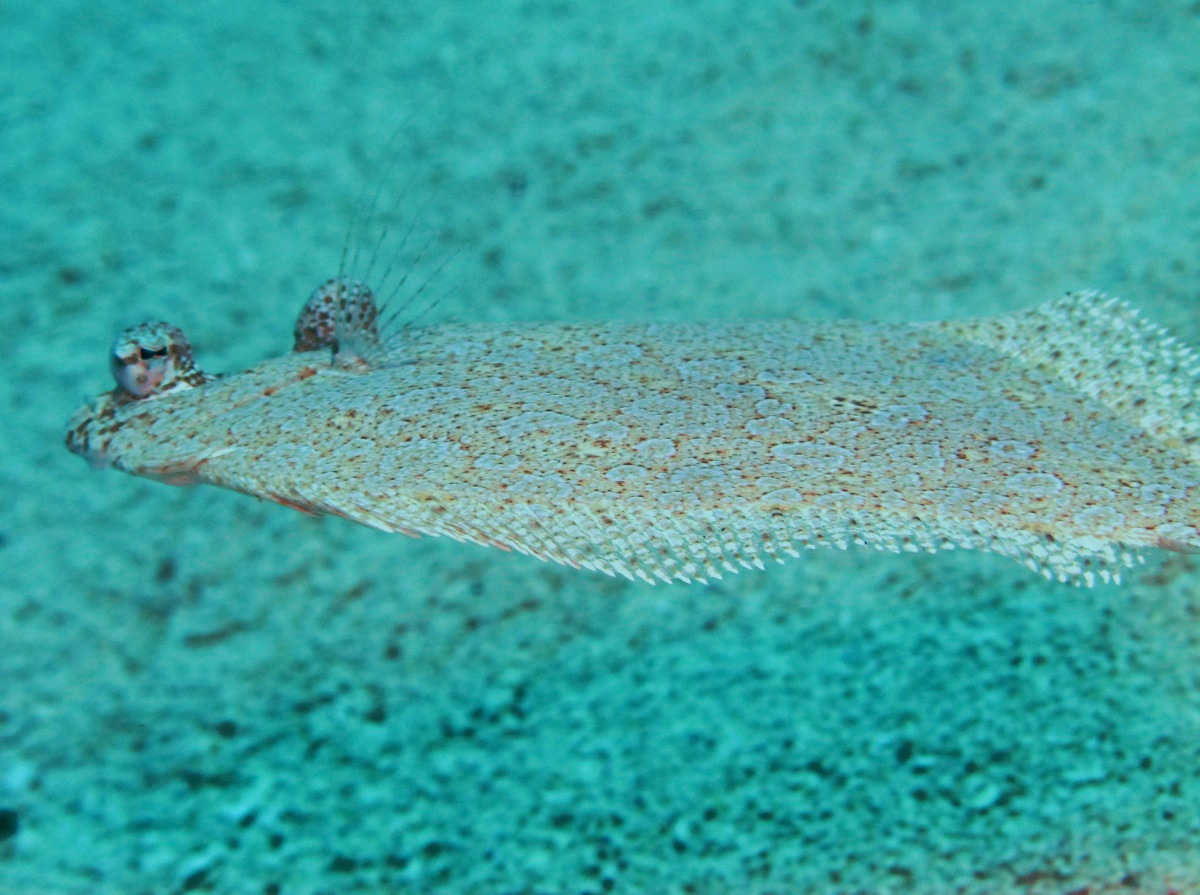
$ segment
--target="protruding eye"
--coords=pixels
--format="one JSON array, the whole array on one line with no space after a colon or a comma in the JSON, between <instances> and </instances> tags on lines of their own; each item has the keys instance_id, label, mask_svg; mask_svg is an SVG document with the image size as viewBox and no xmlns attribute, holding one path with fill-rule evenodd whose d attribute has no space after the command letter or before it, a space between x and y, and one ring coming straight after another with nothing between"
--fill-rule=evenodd
<instances>
[{"instance_id":1,"label":"protruding eye","mask_svg":"<svg viewBox=\"0 0 1200 895\"><path fill-rule=\"evenodd\" d=\"M110 365L117 387L131 398L142 399L163 394L175 388L197 386L210 378L193 365L190 346L180 330L168 323L144 323L125 331L113 344Z\"/></svg>"}]
</instances>

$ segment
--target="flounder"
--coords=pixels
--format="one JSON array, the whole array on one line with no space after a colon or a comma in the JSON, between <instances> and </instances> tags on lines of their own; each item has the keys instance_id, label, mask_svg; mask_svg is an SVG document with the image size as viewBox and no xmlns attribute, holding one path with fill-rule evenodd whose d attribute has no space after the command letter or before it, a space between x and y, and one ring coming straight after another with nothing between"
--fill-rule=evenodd
<instances>
[{"instance_id":1,"label":"flounder","mask_svg":"<svg viewBox=\"0 0 1200 895\"><path fill-rule=\"evenodd\" d=\"M904 324L778 321L765 322L433 325L382 332L371 291L361 283L338 277L316 289L297 321L293 351L240 373L214 376L201 372L181 331L165 323L136 326L117 339L110 358L117 388L84 405L67 425L66 444L93 464L178 484L209 483L264 498L313 514L333 514L386 531L446 537L528 553L542 559L648 581L701 580L822 546L863 545L897 551L973 548L1013 557L1050 578L1086 584L1115 579L1148 548L1200 551L1200 358L1128 306L1096 293L1074 293L1031 309L996 318Z\"/></svg>"}]
</instances>

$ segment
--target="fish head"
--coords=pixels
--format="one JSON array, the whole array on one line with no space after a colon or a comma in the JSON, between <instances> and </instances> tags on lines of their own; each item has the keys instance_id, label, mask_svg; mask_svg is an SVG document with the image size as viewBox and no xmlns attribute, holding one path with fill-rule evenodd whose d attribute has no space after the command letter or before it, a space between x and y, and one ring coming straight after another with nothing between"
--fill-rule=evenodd
<instances>
[{"instance_id":1,"label":"fish head","mask_svg":"<svg viewBox=\"0 0 1200 895\"><path fill-rule=\"evenodd\" d=\"M361 353L379 350L375 308L370 291L360 284L331 280L316 290L298 319L294 351L242 372L211 376L196 365L190 343L179 328L163 321L139 324L122 332L113 343L107 360L116 387L84 403L68 421L64 439L68 450L85 458L95 468L113 467L125 472L174 484L210 482L239 487L215 479L205 467L213 459L239 451L233 417L253 418L264 402L275 402L280 391L335 369L342 375L353 375L369 368Z\"/></svg>"},{"instance_id":2,"label":"fish head","mask_svg":"<svg viewBox=\"0 0 1200 895\"><path fill-rule=\"evenodd\" d=\"M161 439L161 432L156 436L156 422L169 415L181 395L203 387L216 379L196 366L190 344L179 327L160 321L139 324L122 332L114 342L109 354L109 365L116 388L84 403L69 420L65 434L65 443L69 450L87 459L94 468L115 466L126 471L184 485L193 479L188 470L196 464L177 457L171 460L155 457L155 446Z\"/></svg>"}]
</instances>

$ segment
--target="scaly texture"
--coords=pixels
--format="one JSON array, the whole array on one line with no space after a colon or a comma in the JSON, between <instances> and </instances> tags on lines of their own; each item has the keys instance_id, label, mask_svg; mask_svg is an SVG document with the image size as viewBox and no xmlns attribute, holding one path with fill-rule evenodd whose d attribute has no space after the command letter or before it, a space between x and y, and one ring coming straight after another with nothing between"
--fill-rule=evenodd
<instances>
[{"instance_id":1,"label":"scaly texture","mask_svg":"<svg viewBox=\"0 0 1200 895\"><path fill-rule=\"evenodd\" d=\"M173 381L196 384L142 397L119 388L81 409L68 426L67 445L95 463L178 483L209 482L317 513L333 513L383 530L443 536L520 551L560 563L649 580L701 580L810 547L860 544L893 550L981 549L1013 557L1051 577L1086 583L1114 577L1146 548L1200 549L1200 423L1197 356L1125 306L1095 294L1071 295L1026 312L985 320L904 325L776 321L687 324L447 325L400 331L379 342L368 289L330 282L316 292L297 324L297 351L239 374L210 378L190 369ZM190 357L185 343L170 356Z\"/></svg>"}]
</instances>

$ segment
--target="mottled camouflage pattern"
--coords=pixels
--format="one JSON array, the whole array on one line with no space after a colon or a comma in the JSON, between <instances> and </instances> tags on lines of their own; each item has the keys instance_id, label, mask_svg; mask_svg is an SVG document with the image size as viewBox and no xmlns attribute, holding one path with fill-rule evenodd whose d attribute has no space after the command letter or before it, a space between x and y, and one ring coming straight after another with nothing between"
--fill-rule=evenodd
<instances>
[{"instance_id":1,"label":"mottled camouflage pattern","mask_svg":"<svg viewBox=\"0 0 1200 895\"><path fill-rule=\"evenodd\" d=\"M1197 356L1123 305L1089 292L1009 316L975 321L896 325L780 321L665 324L438 325L379 336L369 289L331 281L317 290L297 324L296 351L245 372L213 378L189 368L173 379L186 385L137 397L120 387L82 408L69 423L67 446L94 463L177 483L212 483L315 513L333 513L382 530L443 536L520 551L568 565L652 580L700 580L814 547L860 544L892 550L980 549L1011 556L1055 579L1085 583L1113 578L1149 547L1200 549L1200 423Z\"/></svg>"}]
</instances>

